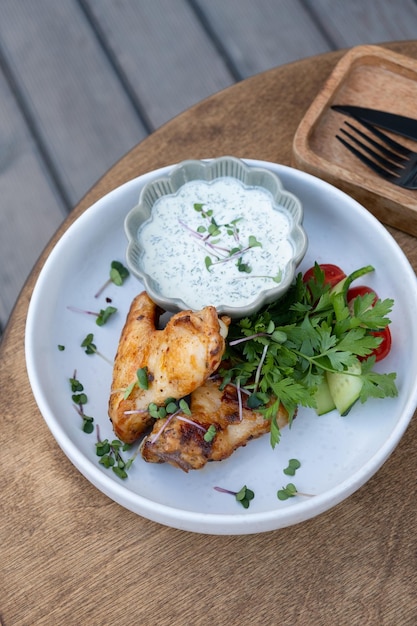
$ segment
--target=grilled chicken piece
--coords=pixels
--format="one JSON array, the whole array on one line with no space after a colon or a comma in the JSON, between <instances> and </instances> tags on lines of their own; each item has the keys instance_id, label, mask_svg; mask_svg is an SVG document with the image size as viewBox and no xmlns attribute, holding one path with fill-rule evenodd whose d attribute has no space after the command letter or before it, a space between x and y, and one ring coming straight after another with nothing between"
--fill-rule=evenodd
<instances>
[{"instance_id":1,"label":"grilled chicken piece","mask_svg":"<svg viewBox=\"0 0 417 626\"><path fill-rule=\"evenodd\" d=\"M214 307L208 306L198 312L183 311L171 317L163 330L156 329L162 310L143 292L133 300L122 332L114 365L111 392L109 403L109 416L112 422L114 431L118 438L126 443L133 443L154 421L150 416L147 409L150 403L163 404L167 398L179 399L188 395L203 383L219 366L225 347L225 338L230 319L225 317L220 320ZM125 390L137 379L137 370L146 367L148 375L148 390L135 385L128 397L124 399Z\"/></svg>"},{"instance_id":2,"label":"grilled chicken piece","mask_svg":"<svg viewBox=\"0 0 417 626\"><path fill-rule=\"evenodd\" d=\"M224 390L220 390L220 381L208 380L191 394L190 408L192 415L189 417L183 414L157 420L151 433L141 443L141 454L146 461L157 463L166 462L187 472L192 469L201 469L209 461L218 461L228 458L238 447L245 446L248 441L269 432L271 423L260 413L246 407L245 396L242 393L242 407L240 412L238 391L233 385L226 385ZM277 417L278 426L283 429L288 423L288 413L281 405ZM204 436L212 423L216 428L216 434L211 442L204 441Z\"/></svg>"}]
</instances>

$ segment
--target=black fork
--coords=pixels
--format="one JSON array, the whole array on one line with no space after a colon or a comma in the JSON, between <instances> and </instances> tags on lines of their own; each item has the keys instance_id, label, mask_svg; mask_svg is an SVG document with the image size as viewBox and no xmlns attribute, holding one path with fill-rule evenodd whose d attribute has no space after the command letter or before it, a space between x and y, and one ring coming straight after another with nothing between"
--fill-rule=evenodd
<instances>
[{"instance_id":1,"label":"black fork","mask_svg":"<svg viewBox=\"0 0 417 626\"><path fill-rule=\"evenodd\" d=\"M337 139L364 164L387 181L398 186L410 189L417 189L417 152L412 151L395 141L384 133L365 121L354 118L374 136L370 136L347 121L344 123L353 133L348 131L344 128L339 128L342 135L336 135ZM378 141L372 137L378 137Z\"/></svg>"}]
</instances>

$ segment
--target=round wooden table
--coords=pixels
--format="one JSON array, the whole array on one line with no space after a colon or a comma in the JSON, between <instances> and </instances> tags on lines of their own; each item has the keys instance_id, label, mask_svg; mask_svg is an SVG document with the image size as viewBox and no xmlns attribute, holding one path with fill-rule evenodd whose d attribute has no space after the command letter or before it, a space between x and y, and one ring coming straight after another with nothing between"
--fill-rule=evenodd
<instances>
[{"instance_id":1,"label":"round wooden table","mask_svg":"<svg viewBox=\"0 0 417 626\"><path fill-rule=\"evenodd\" d=\"M1 462L1 499L0 622L3 626L34 625L106 625L114 623L149 625L315 625L416 625L417 523L417 427L415 419L390 459L363 488L333 509L305 523L275 532L245 536L208 536L179 531L153 523L126 510L103 495L78 472L60 450L37 409L26 374L24 352L25 323L30 295L45 259L69 225L95 201L119 185L143 173L185 159L229 155L290 164L292 141L297 125L343 53L337 52L300 61L250 78L196 105L144 140L111 169L83 199L47 247L23 289L7 327L1 347L0 369L2 449ZM417 248L415 238L393 229L389 229L417 269ZM397 51L417 59L417 41L390 45Z\"/></svg>"}]
</instances>

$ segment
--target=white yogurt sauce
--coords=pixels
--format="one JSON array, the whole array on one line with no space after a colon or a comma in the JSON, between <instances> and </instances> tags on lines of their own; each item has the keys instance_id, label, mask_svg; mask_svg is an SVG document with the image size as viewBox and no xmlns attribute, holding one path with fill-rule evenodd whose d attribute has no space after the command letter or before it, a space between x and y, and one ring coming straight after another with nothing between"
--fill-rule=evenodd
<instances>
[{"instance_id":1,"label":"white yogurt sauce","mask_svg":"<svg viewBox=\"0 0 417 626\"><path fill-rule=\"evenodd\" d=\"M234 178L224 177L211 182L199 180L185 183L175 195L162 196L154 205L151 218L141 226L138 233L140 245L144 250L142 261L144 271L156 281L163 296L180 298L192 309L198 310L208 305L243 306L254 300L259 292L278 286L272 278L284 273L285 268L293 253L292 244L287 238L291 228L290 217L280 207L275 205L272 196L268 191L255 187L246 187ZM209 226L212 217L218 225L228 224L237 219L238 239L226 232L231 230L221 225L219 236L211 237L204 243L203 238L208 232L199 233L199 229ZM261 246L252 247L244 253L224 262L216 262L231 255L230 250L238 246L246 249L250 237L255 237ZM194 208L194 204L202 204L205 212L211 211L212 215L208 219ZM240 272L237 266L239 256L242 262L251 268L250 273ZM207 246L208 241L226 250L215 251ZM207 270L205 258L209 256L213 264Z\"/></svg>"}]
</instances>

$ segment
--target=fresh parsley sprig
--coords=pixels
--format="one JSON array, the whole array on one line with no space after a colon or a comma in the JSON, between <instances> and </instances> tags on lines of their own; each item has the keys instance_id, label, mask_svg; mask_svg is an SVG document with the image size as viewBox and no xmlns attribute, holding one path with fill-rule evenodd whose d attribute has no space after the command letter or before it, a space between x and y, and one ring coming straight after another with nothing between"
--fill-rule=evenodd
<instances>
[{"instance_id":1,"label":"fresh parsley sprig","mask_svg":"<svg viewBox=\"0 0 417 626\"><path fill-rule=\"evenodd\" d=\"M262 412L271 422L271 444L274 448L281 435L275 418L280 402L288 410L290 423L300 406L316 408L315 393L326 372L345 372L363 358L361 376L363 383L360 399L362 403L371 397L379 398L396 396L395 373L383 374L373 371L375 358L369 356L381 341L369 331L383 328L390 323L388 316L394 303L392 299L378 300L372 307L369 296L358 297L352 312L347 305L345 290L330 288L319 273L317 280L305 284L300 273L287 293L282 299L266 306L256 314L234 322L230 325L225 360L231 366L220 372L226 382L237 382L251 394L248 405ZM346 285L354 278L374 269L368 265L349 276Z\"/></svg>"}]
</instances>

